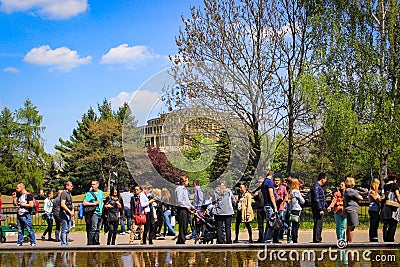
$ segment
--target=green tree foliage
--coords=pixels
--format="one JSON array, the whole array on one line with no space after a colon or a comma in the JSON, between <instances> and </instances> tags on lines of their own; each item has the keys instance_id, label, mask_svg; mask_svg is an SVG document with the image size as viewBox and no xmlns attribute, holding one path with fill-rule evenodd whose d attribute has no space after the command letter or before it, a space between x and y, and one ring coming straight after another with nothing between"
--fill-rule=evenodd
<instances>
[{"instance_id":1,"label":"green tree foliage","mask_svg":"<svg viewBox=\"0 0 400 267\"><path fill-rule=\"evenodd\" d=\"M96 179L100 181L106 191L108 192L112 183L121 187L125 185L132 185L135 183L127 167L124 156L122 142L122 129L126 113L130 111L127 104L119 108L116 112L112 110L110 101L104 100L103 103L98 105L98 113L97 115L91 107L85 115L83 115L82 120L74 130L69 140L64 140L60 139L60 144L55 147L62 155L64 162L63 170L61 174L64 179L73 181L76 193L82 193L88 190L92 179ZM136 124L134 118L129 119Z\"/></svg>"},{"instance_id":2,"label":"green tree foliage","mask_svg":"<svg viewBox=\"0 0 400 267\"><path fill-rule=\"evenodd\" d=\"M386 177L390 159L395 159L389 155L395 152L399 144L399 138L397 133L399 125L399 107L400 101L398 89L400 74L398 63L400 59L399 45L400 5L397 1L365 0L361 1L324 1L325 14L317 30L325 34L319 41L321 59L319 67L320 73L329 89L326 95L326 111L324 118L324 136L327 146L324 148L330 151L332 161L338 175L356 175L362 173L370 176L379 174L382 180ZM398 162L396 159L390 167L395 169Z\"/></svg>"},{"instance_id":3,"label":"green tree foliage","mask_svg":"<svg viewBox=\"0 0 400 267\"><path fill-rule=\"evenodd\" d=\"M29 99L24 102L23 107L12 113L8 108L4 108L1 113L0 120L0 175L2 178L0 182L1 192L10 194L15 188L16 184L21 182L25 184L28 191L35 193L39 193L42 188L44 179L50 162L50 156L44 150L42 134L45 128L41 125L42 121L42 117L39 112Z\"/></svg>"}]
</instances>

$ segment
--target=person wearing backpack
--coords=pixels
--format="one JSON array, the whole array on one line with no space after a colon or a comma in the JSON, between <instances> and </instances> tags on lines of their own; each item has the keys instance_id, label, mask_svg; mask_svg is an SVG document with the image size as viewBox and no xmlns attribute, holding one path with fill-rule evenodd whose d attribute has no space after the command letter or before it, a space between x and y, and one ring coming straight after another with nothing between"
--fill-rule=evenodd
<instances>
[{"instance_id":1,"label":"person wearing backpack","mask_svg":"<svg viewBox=\"0 0 400 267\"><path fill-rule=\"evenodd\" d=\"M13 205L18 207L17 215L18 231L18 235L17 246L22 246L24 229L26 227L28 230L30 238L31 246L36 246L36 242L35 235L32 225L32 210L35 209L33 195L27 192L24 183L19 183L16 188L16 192L12 192L13 201Z\"/></svg>"}]
</instances>

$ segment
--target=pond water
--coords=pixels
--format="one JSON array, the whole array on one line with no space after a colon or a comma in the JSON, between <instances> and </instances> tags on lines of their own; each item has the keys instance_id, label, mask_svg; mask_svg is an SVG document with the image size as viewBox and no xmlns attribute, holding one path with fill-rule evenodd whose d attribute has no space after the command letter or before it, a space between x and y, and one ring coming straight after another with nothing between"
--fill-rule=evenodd
<instances>
[{"instance_id":1,"label":"pond water","mask_svg":"<svg viewBox=\"0 0 400 267\"><path fill-rule=\"evenodd\" d=\"M233 250L226 251L222 250L178 251L88 251L81 252L77 251L64 251L48 252L40 251L0 252L0 266L16 266L20 267L31 266L43 266L47 267L58 266L66 267L77 266L99 267L118 266L128 267L135 266L141 267L148 266L215 266L219 267L230 266L241 266L245 267L260 266L302 266L300 267L318 266L400 266L396 261L400 256L399 250L334 250L330 251L318 250L311 251L305 250Z\"/></svg>"}]
</instances>

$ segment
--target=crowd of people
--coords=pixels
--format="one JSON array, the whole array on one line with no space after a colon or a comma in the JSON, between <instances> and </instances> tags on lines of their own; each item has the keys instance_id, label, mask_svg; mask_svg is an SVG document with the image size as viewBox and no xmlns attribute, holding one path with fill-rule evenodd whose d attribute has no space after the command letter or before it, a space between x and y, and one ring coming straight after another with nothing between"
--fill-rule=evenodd
<instances>
[{"instance_id":1,"label":"crowd of people","mask_svg":"<svg viewBox=\"0 0 400 267\"><path fill-rule=\"evenodd\" d=\"M212 194L206 196L198 180L193 181L193 191L188 191L189 179L187 175L181 176L172 195L167 188L157 189L148 184L135 186L132 193L130 187L125 187L121 194L117 187L112 187L107 198L100 188L99 181L93 180L80 208L80 215L83 215L86 223L87 245L100 245L99 235L102 228L107 235L107 245L115 245L118 234L130 234L129 243L133 244L135 239L139 239L141 244L152 244L155 238L170 236L179 244L185 244L188 239L197 239L205 234L204 225L214 224L214 228L207 230L211 233L215 229L216 244L227 244L239 242L240 223L244 224L248 234L248 243L281 243L285 234L289 243L298 243L298 233L302 221L305 199L299 189L304 185L303 180L290 177L282 180L269 171L265 177L259 177L259 186L254 192L250 192L248 184L240 184L240 190L237 195L228 187L226 181L222 180ZM311 209L314 223L312 243L322 243L323 220L333 210L336 227L337 239L353 243L355 230L359 223L358 213L359 203L363 198L355 188L356 180L350 176L340 183L338 190L334 194L329 206L323 188L329 178L322 172L310 190ZM383 221L383 241L393 243L398 220L400 220L400 197L397 174L391 173L380 191L380 179L373 179L368 194L370 223L369 232L369 242L378 242L379 223ZM47 223L47 227L41 236L42 240L54 240L64 246L68 246L70 230L73 226L75 213L71 194L73 187L73 183L69 181L64 184L64 190L58 190L55 200L52 191L46 193L43 218ZM35 206L33 196L26 191L24 184L20 183L12 195L14 206L18 207L17 217L18 225L18 246L22 245L24 228L27 228L32 246L36 245L35 234L32 225L32 211ZM254 241L251 222L257 217L258 238ZM281 220L282 227L272 227L270 220ZM231 224L236 213L234 236L233 242ZM52 239L53 222L55 222L55 235ZM178 232L174 228L176 221L179 226Z\"/></svg>"}]
</instances>

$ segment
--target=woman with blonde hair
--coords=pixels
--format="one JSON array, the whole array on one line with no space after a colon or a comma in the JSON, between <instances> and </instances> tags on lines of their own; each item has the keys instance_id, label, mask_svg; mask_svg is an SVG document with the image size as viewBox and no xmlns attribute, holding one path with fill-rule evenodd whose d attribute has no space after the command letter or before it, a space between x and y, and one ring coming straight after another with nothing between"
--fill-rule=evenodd
<instances>
[{"instance_id":1,"label":"woman with blonde hair","mask_svg":"<svg viewBox=\"0 0 400 267\"><path fill-rule=\"evenodd\" d=\"M346 234L347 240L349 243L353 242L354 238L354 233L355 227L359 225L358 212L359 206L358 201L361 201L363 199L361 195L354 189L355 185L355 179L351 177L347 177L345 182L346 186L347 189L345 190L344 197L344 208L347 219L347 225Z\"/></svg>"},{"instance_id":2,"label":"woman with blonde hair","mask_svg":"<svg viewBox=\"0 0 400 267\"><path fill-rule=\"evenodd\" d=\"M173 226L172 226L170 218L172 214L172 206L170 205L171 201L171 196L169 190L166 188L162 188L161 193L161 199L163 212L164 220L164 225L163 236L166 237L167 233L167 229L173 235L175 240L177 237L176 231L175 231Z\"/></svg>"},{"instance_id":3,"label":"woman with blonde hair","mask_svg":"<svg viewBox=\"0 0 400 267\"><path fill-rule=\"evenodd\" d=\"M296 178L292 178L290 186L290 189L288 199L290 207L289 208L290 212L289 219L289 231L288 236L292 238L288 238L288 243L298 243L298 232L301 220L301 213L302 209L301 204L305 204L305 200L302 196L299 190L300 186L299 180Z\"/></svg>"},{"instance_id":4,"label":"woman with blonde hair","mask_svg":"<svg viewBox=\"0 0 400 267\"><path fill-rule=\"evenodd\" d=\"M232 218L234 214L233 204L235 203L235 198L231 190L227 186L227 182L224 180L222 180L219 187L216 188L213 199L215 200L215 218L217 225L217 244L232 244L231 235L231 228ZM223 233L225 229L225 240L223 237Z\"/></svg>"},{"instance_id":5,"label":"woman with blonde hair","mask_svg":"<svg viewBox=\"0 0 400 267\"><path fill-rule=\"evenodd\" d=\"M370 219L369 238L370 242L378 242L378 232L380 216L379 214L381 198L378 192L380 184L380 180L376 178L374 178L371 183L370 189L368 194L369 204L369 213Z\"/></svg>"}]
</instances>

